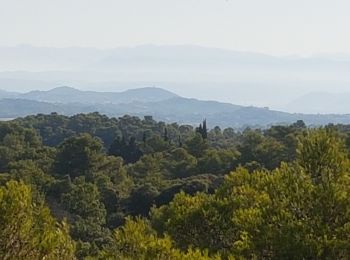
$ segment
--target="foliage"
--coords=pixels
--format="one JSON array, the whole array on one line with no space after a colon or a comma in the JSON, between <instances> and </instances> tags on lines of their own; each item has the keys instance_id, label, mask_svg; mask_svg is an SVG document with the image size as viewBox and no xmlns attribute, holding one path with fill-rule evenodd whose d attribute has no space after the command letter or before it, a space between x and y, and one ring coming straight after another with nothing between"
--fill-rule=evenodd
<instances>
[{"instance_id":1,"label":"foliage","mask_svg":"<svg viewBox=\"0 0 350 260\"><path fill-rule=\"evenodd\" d=\"M208 249L210 253L218 253L224 256L234 255L246 258L291 259L346 259L350 254L349 231L350 221L350 194L349 161L343 148L345 146L333 134L322 130L310 131L305 138L301 139L296 163L290 165L284 164L279 168L270 172L260 170L250 174L246 169L241 168L227 176L224 183L213 195L199 194L192 197L183 193L176 195L174 201L169 204L153 210L152 217L153 226L161 233L167 233L175 241L176 245L184 250L189 247Z\"/></svg>"},{"instance_id":2,"label":"foliage","mask_svg":"<svg viewBox=\"0 0 350 260\"><path fill-rule=\"evenodd\" d=\"M156 232L150 227L146 220L138 219L133 220L129 218L123 227L116 230L114 236L114 242L112 246L105 249L101 252L100 259L170 259L179 260L186 259L190 260L194 259L199 260L220 259L216 256L211 257L205 252L201 252L197 250L190 249L186 252L182 252L174 247L170 237L166 236L161 238L157 236Z\"/></svg>"},{"instance_id":3,"label":"foliage","mask_svg":"<svg viewBox=\"0 0 350 260\"><path fill-rule=\"evenodd\" d=\"M61 175L65 175L67 174L72 178L74 178L82 175L87 176L92 173L90 172L96 169L100 161L102 153L102 144L98 139L94 138L87 134L83 134L77 137L72 137L66 140L59 146L54 168L54 172Z\"/></svg>"},{"instance_id":4,"label":"foliage","mask_svg":"<svg viewBox=\"0 0 350 260\"><path fill-rule=\"evenodd\" d=\"M205 120L199 127L158 122L149 117L142 119L131 116L111 118L95 113L67 117L56 114L31 116L8 122L0 122L0 226L3 231L0 235L1 259L23 259L25 255L37 259L181 259L348 259L350 255L350 195L349 160L350 126L332 125L319 129L307 129L302 120L290 125L278 125L265 129L247 129L240 131L231 128L223 129L216 127L209 129Z\"/></svg>"},{"instance_id":5,"label":"foliage","mask_svg":"<svg viewBox=\"0 0 350 260\"><path fill-rule=\"evenodd\" d=\"M4 187L0 187L0 230L0 255L1 259L74 259L74 244L68 233L70 232L65 222L59 223L50 215L50 211L41 201L35 202L33 199L30 187L21 182L9 181Z\"/></svg>"}]
</instances>

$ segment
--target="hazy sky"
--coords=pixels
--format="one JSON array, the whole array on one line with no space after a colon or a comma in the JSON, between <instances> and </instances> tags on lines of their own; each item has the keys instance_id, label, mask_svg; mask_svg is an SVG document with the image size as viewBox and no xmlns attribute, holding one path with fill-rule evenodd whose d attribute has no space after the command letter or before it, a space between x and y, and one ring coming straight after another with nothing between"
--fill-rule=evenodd
<instances>
[{"instance_id":1,"label":"hazy sky","mask_svg":"<svg viewBox=\"0 0 350 260\"><path fill-rule=\"evenodd\" d=\"M23 44L30 44L38 46L54 46L58 47L75 46L106 48L144 44L190 44L239 50L255 51L278 55L299 54L306 54L322 52L345 52L350 53L350 0L344 0L0 0L0 45L5 46Z\"/></svg>"}]
</instances>

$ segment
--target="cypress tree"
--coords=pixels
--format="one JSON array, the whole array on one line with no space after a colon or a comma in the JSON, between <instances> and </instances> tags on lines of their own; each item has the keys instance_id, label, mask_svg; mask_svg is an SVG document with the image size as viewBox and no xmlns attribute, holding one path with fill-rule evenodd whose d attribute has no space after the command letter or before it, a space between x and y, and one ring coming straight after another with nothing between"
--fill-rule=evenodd
<instances>
[{"instance_id":1,"label":"cypress tree","mask_svg":"<svg viewBox=\"0 0 350 260\"><path fill-rule=\"evenodd\" d=\"M182 145L181 135L179 135L178 138L178 143L179 147L182 147L183 143Z\"/></svg>"},{"instance_id":2,"label":"cypress tree","mask_svg":"<svg viewBox=\"0 0 350 260\"><path fill-rule=\"evenodd\" d=\"M205 139L207 139L207 128L206 119L204 119L203 124L202 132L201 135L202 133L202 138Z\"/></svg>"},{"instance_id":3,"label":"cypress tree","mask_svg":"<svg viewBox=\"0 0 350 260\"><path fill-rule=\"evenodd\" d=\"M201 123L197 129L196 127L196 132L202 135L203 127L202 129L202 125Z\"/></svg>"},{"instance_id":4,"label":"cypress tree","mask_svg":"<svg viewBox=\"0 0 350 260\"><path fill-rule=\"evenodd\" d=\"M168 132L167 128L165 126L164 131L164 141L167 142L169 141Z\"/></svg>"}]
</instances>

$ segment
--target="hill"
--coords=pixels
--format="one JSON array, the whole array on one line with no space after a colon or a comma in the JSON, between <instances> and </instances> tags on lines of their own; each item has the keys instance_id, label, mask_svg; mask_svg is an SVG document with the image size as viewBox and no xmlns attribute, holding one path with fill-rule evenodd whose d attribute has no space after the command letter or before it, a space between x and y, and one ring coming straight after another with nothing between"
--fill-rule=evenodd
<instances>
[{"instance_id":1,"label":"hill","mask_svg":"<svg viewBox=\"0 0 350 260\"><path fill-rule=\"evenodd\" d=\"M19 94L20 93L12 92L11 92L3 90L0 89L0 99L3 98L13 98L18 96Z\"/></svg>"},{"instance_id":2,"label":"hill","mask_svg":"<svg viewBox=\"0 0 350 260\"><path fill-rule=\"evenodd\" d=\"M82 91L68 87L61 87L46 91L33 91L22 94L17 94L16 98L8 98L0 99L0 118L12 118L41 113L46 114L54 112L65 115L71 115L79 113L99 112L114 117L119 117L127 114L142 117L146 115L151 115L157 120L168 122L177 122L181 124L187 124L196 125L206 118L211 126L230 127L240 128L246 126L261 126L265 127L272 124L289 124L299 120L303 120L309 125L324 125L330 123L350 123L350 115L339 115L335 114L325 115L301 114L290 113L271 110L267 108L249 107L214 101L201 100L181 97L173 93L163 89L157 88L145 88L128 90L123 92L104 92Z\"/></svg>"},{"instance_id":3,"label":"hill","mask_svg":"<svg viewBox=\"0 0 350 260\"><path fill-rule=\"evenodd\" d=\"M318 55L306 57L271 56L259 53L185 45L160 46L156 45L144 45L131 48L119 48L102 50L90 48L49 48L28 46L0 47L0 89L24 91L30 89L47 89L53 86L74 86L87 90L102 89L106 91L120 91L126 88L135 88L153 85L161 86L187 97L195 97L201 99L213 99L243 105L267 106L280 109L293 100L308 93L318 91L328 91L343 92L348 89L350 60L349 56L343 55ZM330 109L327 113L333 113Z\"/></svg>"},{"instance_id":4,"label":"hill","mask_svg":"<svg viewBox=\"0 0 350 260\"><path fill-rule=\"evenodd\" d=\"M178 96L173 93L163 89L154 87L149 87L136 89L132 89L122 92L106 92L84 91L78 90L74 88L68 87L59 87L48 91L33 91L23 94L19 95L20 98L25 99L48 102L59 103L71 103L94 104L99 104L110 103L114 104L123 103L129 103L134 101L138 101L149 102L158 101Z\"/></svg>"}]
</instances>

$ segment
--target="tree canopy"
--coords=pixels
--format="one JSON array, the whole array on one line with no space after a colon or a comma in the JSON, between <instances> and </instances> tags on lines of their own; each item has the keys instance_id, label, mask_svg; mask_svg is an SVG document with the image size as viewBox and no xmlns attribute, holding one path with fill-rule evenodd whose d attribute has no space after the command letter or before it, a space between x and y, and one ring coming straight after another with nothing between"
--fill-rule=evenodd
<instances>
[{"instance_id":1,"label":"tree canopy","mask_svg":"<svg viewBox=\"0 0 350 260\"><path fill-rule=\"evenodd\" d=\"M350 144L350 125L331 125L321 128L307 128L301 120L291 125L276 125L266 129L223 129L213 126L205 120L197 127L186 125L170 124L129 116L111 118L95 113L67 117L56 114L32 116L0 123L0 259L141 259L348 259L350 255Z\"/></svg>"}]
</instances>

